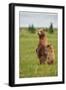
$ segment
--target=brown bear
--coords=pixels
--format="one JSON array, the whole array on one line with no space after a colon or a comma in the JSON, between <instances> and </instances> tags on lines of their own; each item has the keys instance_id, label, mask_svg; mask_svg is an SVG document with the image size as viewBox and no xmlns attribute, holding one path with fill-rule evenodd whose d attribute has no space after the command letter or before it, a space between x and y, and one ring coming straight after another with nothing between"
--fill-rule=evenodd
<instances>
[{"instance_id":1,"label":"brown bear","mask_svg":"<svg viewBox=\"0 0 66 90\"><path fill-rule=\"evenodd\" d=\"M47 37L44 31L43 30L39 30L38 34L39 38L39 42L38 47L36 50L38 58L39 58L40 64L44 64L46 62L47 58L47 47L46 47L48 43Z\"/></svg>"},{"instance_id":2,"label":"brown bear","mask_svg":"<svg viewBox=\"0 0 66 90\"><path fill-rule=\"evenodd\" d=\"M53 64L55 60L55 57L54 48L52 44L48 45L47 46L48 53L47 56L47 63L49 64Z\"/></svg>"}]
</instances>

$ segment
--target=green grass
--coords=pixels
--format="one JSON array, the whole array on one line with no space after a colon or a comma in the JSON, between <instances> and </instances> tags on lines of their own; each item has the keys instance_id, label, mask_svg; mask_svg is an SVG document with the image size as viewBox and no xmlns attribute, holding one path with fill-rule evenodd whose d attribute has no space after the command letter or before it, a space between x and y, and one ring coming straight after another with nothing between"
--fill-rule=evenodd
<instances>
[{"instance_id":1,"label":"green grass","mask_svg":"<svg viewBox=\"0 0 66 90\"><path fill-rule=\"evenodd\" d=\"M57 31L56 31L52 34L51 34L47 32L47 36L50 43L52 43L55 49L55 63L51 65L46 64L48 63L41 65L39 64L39 60L36 53L36 49L38 44L38 37L37 33L33 34L29 32L27 31L29 30L23 29L25 30L20 30L19 41L19 76L20 78L29 77L44 77L53 76L57 76L58 72L58 65L57 67L58 61L58 50L57 52L58 48L57 41L58 43L57 38Z\"/></svg>"}]
</instances>

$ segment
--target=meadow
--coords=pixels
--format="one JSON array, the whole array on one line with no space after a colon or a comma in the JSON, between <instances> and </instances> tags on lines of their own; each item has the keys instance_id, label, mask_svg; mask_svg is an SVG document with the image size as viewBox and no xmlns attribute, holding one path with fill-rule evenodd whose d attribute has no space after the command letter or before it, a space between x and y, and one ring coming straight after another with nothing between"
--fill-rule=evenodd
<instances>
[{"instance_id":1,"label":"meadow","mask_svg":"<svg viewBox=\"0 0 66 90\"><path fill-rule=\"evenodd\" d=\"M20 78L24 78L27 77L25 78L30 77L42 77L57 76L58 74L58 41L57 37L58 39L57 34L57 30L55 30L53 34L51 34L48 32L46 32L48 39L48 41L52 44L53 44L55 51L55 60L54 64L50 65L46 64L48 63L40 65L39 62L39 60L36 53L36 49L38 44L38 37L37 33L34 34L29 32L26 28L21 29L23 30L20 29L19 34L19 76Z\"/></svg>"}]
</instances>

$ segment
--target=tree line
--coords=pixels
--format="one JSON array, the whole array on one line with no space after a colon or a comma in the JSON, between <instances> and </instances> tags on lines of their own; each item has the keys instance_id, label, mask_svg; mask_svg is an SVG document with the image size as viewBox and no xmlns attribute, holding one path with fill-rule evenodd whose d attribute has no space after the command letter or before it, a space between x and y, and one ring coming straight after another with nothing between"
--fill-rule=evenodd
<instances>
[{"instance_id":1,"label":"tree line","mask_svg":"<svg viewBox=\"0 0 66 90\"><path fill-rule=\"evenodd\" d=\"M54 30L52 22L49 27L50 28L45 28L44 30L48 31L50 33L54 33ZM28 27L28 31L32 33L35 33L36 31L36 29L33 24L32 25Z\"/></svg>"}]
</instances>

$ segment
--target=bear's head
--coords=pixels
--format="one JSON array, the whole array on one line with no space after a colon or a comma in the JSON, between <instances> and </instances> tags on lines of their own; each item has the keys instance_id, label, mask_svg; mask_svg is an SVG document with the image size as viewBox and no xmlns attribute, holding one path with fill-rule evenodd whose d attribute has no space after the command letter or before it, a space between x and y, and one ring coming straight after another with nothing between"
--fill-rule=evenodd
<instances>
[{"instance_id":1,"label":"bear's head","mask_svg":"<svg viewBox=\"0 0 66 90\"><path fill-rule=\"evenodd\" d=\"M47 35L45 33L42 29L38 31L38 35L41 40L43 38Z\"/></svg>"}]
</instances>

